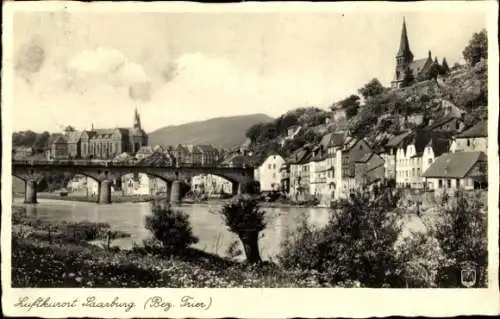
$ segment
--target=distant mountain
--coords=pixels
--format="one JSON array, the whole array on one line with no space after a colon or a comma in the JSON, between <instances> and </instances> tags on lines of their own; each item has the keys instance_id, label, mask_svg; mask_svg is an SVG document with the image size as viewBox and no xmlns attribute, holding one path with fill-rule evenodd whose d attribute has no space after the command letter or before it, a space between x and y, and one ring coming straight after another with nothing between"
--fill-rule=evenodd
<instances>
[{"instance_id":1,"label":"distant mountain","mask_svg":"<svg viewBox=\"0 0 500 319\"><path fill-rule=\"evenodd\" d=\"M165 145L190 144L211 144L217 147L233 147L242 144L246 139L245 134L247 129L253 125L262 122L268 122L274 119L264 114L263 114L246 115L227 117L220 117L198 122L193 122L175 126L170 126L164 127L149 133L149 144L154 145L158 144Z\"/></svg>"}]
</instances>

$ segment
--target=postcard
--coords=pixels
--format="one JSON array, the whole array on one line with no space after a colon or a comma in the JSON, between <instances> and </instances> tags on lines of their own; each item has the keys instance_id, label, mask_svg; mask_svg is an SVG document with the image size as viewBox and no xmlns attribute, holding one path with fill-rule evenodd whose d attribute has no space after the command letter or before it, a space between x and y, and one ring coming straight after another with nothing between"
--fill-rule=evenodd
<instances>
[{"instance_id":1,"label":"postcard","mask_svg":"<svg viewBox=\"0 0 500 319\"><path fill-rule=\"evenodd\" d=\"M2 310L9 316L130 318L141 317L253 318L495 315L499 315L498 262L498 80L497 1L320 3L288 2L197 3L193 2L133 2L11 1L4 3L2 79Z\"/></svg>"}]
</instances>

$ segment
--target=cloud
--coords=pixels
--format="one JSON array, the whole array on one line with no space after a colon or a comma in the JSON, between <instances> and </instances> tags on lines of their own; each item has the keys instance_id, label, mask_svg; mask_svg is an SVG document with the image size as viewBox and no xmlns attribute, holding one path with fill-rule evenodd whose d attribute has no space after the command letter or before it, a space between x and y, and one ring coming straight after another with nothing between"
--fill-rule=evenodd
<instances>
[{"instance_id":1,"label":"cloud","mask_svg":"<svg viewBox=\"0 0 500 319\"><path fill-rule=\"evenodd\" d=\"M22 46L16 56L15 67L15 72L24 78L29 81L32 74L39 72L45 60L45 51L43 43L40 37L35 36Z\"/></svg>"},{"instance_id":2,"label":"cloud","mask_svg":"<svg viewBox=\"0 0 500 319\"><path fill-rule=\"evenodd\" d=\"M86 50L80 53L71 59L66 66L67 78L66 88L82 94L88 91L95 86L109 85L116 88L125 87L131 92L136 92L128 95L134 100L139 99L146 101L150 99L150 81L142 66L127 59L121 52L117 50L98 47L93 50Z\"/></svg>"},{"instance_id":3,"label":"cloud","mask_svg":"<svg viewBox=\"0 0 500 319\"><path fill-rule=\"evenodd\" d=\"M155 127L212 117L256 113L265 113L273 115L278 115L292 108L301 106L330 104L331 92L327 87L331 84L321 78L305 74L298 76L294 74L280 74L272 76L261 76L256 71L238 69L227 60L215 58L197 53L184 55L175 61L176 75L174 79L158 88L149 103L144 106L143 116L147 119L146 123L161 120L165 121L160 125L155 123Z\"/></svg>"},{"instance_id":4,"label":"cloud","mask_svg":"<svg viewBox=\"0 0 500 319\"><path fill-rule=\"evenodd\" d=\"M321 106L325 98L330 103L331 92L328 88L329 82L309 74L279 74L263 76L256 70L236 68L230 61L201 54L186 54L173 61L159 61L157 69L147 68L150 73L146 73L142 65L129 60L120 52L112 49L99 48L83 51L71 58L60 68L52 64L47 64L37 73L32 88L16 85L18 110L15 124L36 129L50 129L55 123L71 124L79 129L89 127L90 123L103 127L126 126L132 123L133 106L138 105L143 123L147 132L165 126L215 117L257 113L264 113L276 116L296 107L311 105ZM44 109L46 115L28 119L23 115L37 107Z\"/></svg>"}]
</instances>

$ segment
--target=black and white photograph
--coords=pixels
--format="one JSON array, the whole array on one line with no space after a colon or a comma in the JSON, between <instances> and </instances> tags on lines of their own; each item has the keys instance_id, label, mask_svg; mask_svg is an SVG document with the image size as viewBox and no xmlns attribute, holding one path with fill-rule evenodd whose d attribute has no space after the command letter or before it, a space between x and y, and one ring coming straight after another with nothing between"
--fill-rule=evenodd
<instances>
[{"instance_id":1,"label":"black and white photograph","mask_svg":"<svg viewBox=\"0 0 500 319\"><path fill-rule=\"evenodd\" d=\"M492 275L490 246L498 237L498 158L496 141L498 113L498 83L490 83L492 71L498 79L497 28L491 29L491 10L477 2L477 10L433 10L421 5L401 7L396 3L384 10L287 10L286 3L271 10L231 10L239 6L198 4L199 10L119 10L120 3L107 4L105 11L94 4L65 5L55 9L11 11L9 49L3 61L2 83L2 116L3 155L2 184L2 241L2 256L9 255L8 276L9 288L108 288L393 288L454 288L460 290L497 288L498 270ZM57 301L16 295L15 308L53 307ZM119 300L110 299L106 306L128 307ZM195 308L196 301L186 296L181 302Z\"/></svg>"}]
</instances>

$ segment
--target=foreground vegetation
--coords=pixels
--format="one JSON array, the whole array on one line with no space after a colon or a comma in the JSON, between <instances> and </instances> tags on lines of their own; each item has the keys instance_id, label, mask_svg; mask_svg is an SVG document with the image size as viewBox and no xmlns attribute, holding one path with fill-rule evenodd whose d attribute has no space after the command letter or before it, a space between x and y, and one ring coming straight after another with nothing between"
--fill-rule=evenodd
<instances>
[{"instance_id":1,"label":"foreground vegetation","mask_svg":"<svg viewBox=\"0 0 500 319\"><path fill-rule=\"evenodd\" d=\"M397 190L382 184L380 188L351 194L349 199L338 203L330 216L329 222L323 227L312 227L305 222L284 243L276 263L261 261L258 244L259 232L266 228L265 212L251 196L236 197L227 202L216 214L223 219L229 231L238 235L246 261L242 262L209 254L189 247L197 242L186 215L165 203L155 204L151 215L146 217L146 228L154 235L139 247L124 251L112 246L112 239L128 234L110 232L109 225L89 223L48 223L28 217L21 211L14 211L13 218L12 260L12 281L14 287L460 287L460 263L464 261L476 261L477 287L485 287L487 279L486 208L479 200L464 194L458 194L437 204L439 220L430 221L425 215L420 217L428 231L401 236L401 219L414 213L414 208L402 206ZM107 245L100 247L89 245L88 240L107 239Z\"/></svg>"}]
</instances>

